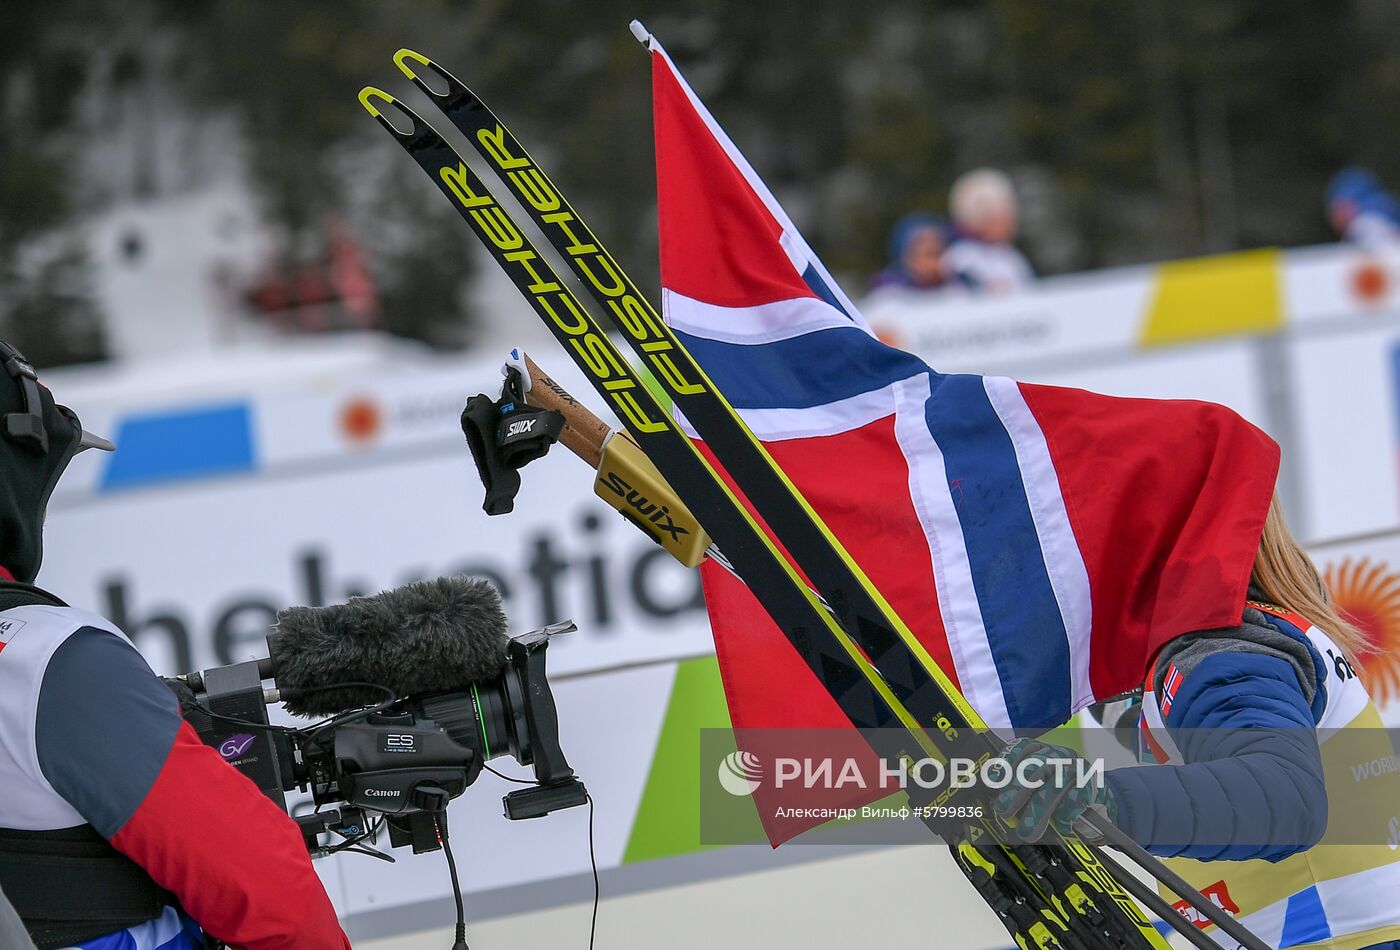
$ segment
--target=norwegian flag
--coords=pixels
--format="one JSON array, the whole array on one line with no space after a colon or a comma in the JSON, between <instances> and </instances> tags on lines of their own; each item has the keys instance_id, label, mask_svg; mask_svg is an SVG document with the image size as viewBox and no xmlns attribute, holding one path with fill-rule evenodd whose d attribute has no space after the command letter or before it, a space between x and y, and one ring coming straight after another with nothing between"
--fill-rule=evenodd
<instances>
[{"instance_id":1,"label":"norwegian flag","mask_svg":"<svg viewBox=\"0 0 1400 950\"><path fill-rule=\"evenodd\" d=\"M1278 466L1277 444L1229 409L1204 402L1127 399L994 377L940 374L915 357L878 341L770 192L651 37L664 318L903 620L992 727L1051 728L1091 702L1138 687L1158 645L1186 631L1237 625ZM847 726L843 715L743 584L713 565L702 567L705 595L733 724L737 728Z\"/></svg>"},{"instance_id":2,"label":"norwegian flag","mask_svg":"<svg viewBox=\"0 0 1400 950\"><path fill-rule=\"evenodd\" d=\"M1164 721L1169 714L1173 704L1175 696L1181 684L1183 676L1173 662L1169 667L1163 682L1162 694L1159 700L1159 704Z\"/></svg>"}]
</instances>

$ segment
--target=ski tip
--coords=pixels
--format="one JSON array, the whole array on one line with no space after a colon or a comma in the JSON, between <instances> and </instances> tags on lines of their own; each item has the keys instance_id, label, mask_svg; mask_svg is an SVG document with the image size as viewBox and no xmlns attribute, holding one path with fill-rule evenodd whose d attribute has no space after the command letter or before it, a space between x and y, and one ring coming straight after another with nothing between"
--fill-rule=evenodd
<instances>
[{"instance_id":1,"label":"ski tip","mask_svg":"<svg viewBox=\"0 0 1400 950\"><path fill-rule=\"evenodd\" d=\"M402 48L394 56L394 62L403 73L422 91L434 98L449 97L466 89L450 73L426 56L411 49ZM446 86L445 92L438 92L419 74L411 63L424 68Z\"/></svg>"},{"instance_id":2,"label":"ski tip","mask_svg":"<svg viewBox=\"0 0 1400 950\"><path fill-rule=\"evenodd\" d=\"M434 64L424 55L408 48L401 48L394 55L393 60L397 67L409 78L413 80L421 79L407 61L411 61L419 65L431 68Z\"/></svg>"},{"instance_id":3,"label":"ski tip","mask_svg":"<svg viewBox=\"0 0 1400 950\"><path fill-rule=\"evenodd\" d=\"M375 87L367 86L360 90L358 97L361 104L370 114L377 118L384 118L383 114L373 100L380 100L387 105L395 105L395 100L389 94Z\"/></svg>"},{"instance_id":4,"label":"ski tip","mask_svg":"<svg viewBox=\"0 0 1400 950\"><path fill-rule=\"evenodd\" d=\"M365 86L360 92L358 98L363 107L385 127L400 137L407 138L415 134L419 126L417 116L384 91L372 86ZM381 105L391 107L388 111L408 122L408 129L404 130L394 124L381 108Z\"/></svg>"},{"instance_id":5,"label":"ski tip","mask_svg":"<svg viewBox=\"0 0 1400 950\"><path fill-rule=\"evenodd\" d=\"M634 37L649 50L652 48L652 35L638 19L633 19L629 24L629 28Z\"/></svg>"}]
</instances>

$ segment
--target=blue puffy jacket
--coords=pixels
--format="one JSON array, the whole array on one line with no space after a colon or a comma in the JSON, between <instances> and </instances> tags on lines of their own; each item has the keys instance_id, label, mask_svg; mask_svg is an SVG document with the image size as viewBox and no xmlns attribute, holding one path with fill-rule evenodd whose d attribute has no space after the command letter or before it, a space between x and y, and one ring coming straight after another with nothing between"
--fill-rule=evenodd
<instances>
[{"instance_id":1,"label":"blue puffy jacket","mask_svg":"<svg viewBox=\"0 0 1400 950\"><path fill-rule=\"evenodd\" d=\"M1185 765L1116 769L1106 777L1117 803L1117 824L1156 855L1211 861L1259 859L1277 861L1315 845L1327 825L1327 802L1321 757L1315 729L1326 703L1326 663L1307 640L1271 624L1262 612L1248 608L1241 627L1190 634L1166 644L1154 665L1154 693L1164 696L1166 670L1174 668L1179 679L1164 720Z\"/></svg>"}]
</instances>

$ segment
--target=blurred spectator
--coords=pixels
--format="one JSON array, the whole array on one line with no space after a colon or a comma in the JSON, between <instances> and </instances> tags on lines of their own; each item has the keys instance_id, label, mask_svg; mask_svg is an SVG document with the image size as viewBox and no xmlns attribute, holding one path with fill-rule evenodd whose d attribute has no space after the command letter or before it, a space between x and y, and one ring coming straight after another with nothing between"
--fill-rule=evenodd
<instances>
[{"instance_id":1,"label":"blurred spectator","mask_svg":"<svg viewBox=\"0 0 1400 950\"><path fill-rule=\"evenodd\" d=\"M1400 202L1382 186L1378 178L1369 170L1355 166L1342 169L1333 177L1327 188L1326 199L1328 218L1333 227L1344 240L1369 247L1400 242Z\"/></svg>"},{"instance_id":2,"label":"blurred spectator","mask_svg":"<svg viewBox=\"0 0 1400 950\"><path fill-rule=\"evenodd\" d=\"M371 328L377 326L378 306L375 287L359 244L342 223L330 221L324 252L310 264L301 264L291 259L279 259L246 294L248 301L256 311L277 325L296 332L309 333L352 328Z\"/></svg>"},{"instance_id":3,"label":"blurred spectator","mask_svg":"<svg viewBox=\"0 0 1400 950\"><path fill-rule=\"evenodd\" d=\"M965 173L956 180L950 192L950 207L955 228L954 238L944 258L945 266L975 292L1006 293L1023 287L1034 280L1034 272L1026 258L1012 243L1017 231L1017 201L1009 178L998 169L982 168Z\"/></svg>"},{"instance_id":4,"label":"blurred spectator","mask_svg":"<svg viewBox=\"0 0 1400 950\"><path fill-rule=\"evenodd\" d=\"M950 228L944 219L920 212L907 215L897 222L890 239L891 263L872 279L872 288L891 287L904 287L923 290L931 290L945 287L952 283L962 284L949 270L944 259L950 236Z\"/></svg>"}]
</instances>

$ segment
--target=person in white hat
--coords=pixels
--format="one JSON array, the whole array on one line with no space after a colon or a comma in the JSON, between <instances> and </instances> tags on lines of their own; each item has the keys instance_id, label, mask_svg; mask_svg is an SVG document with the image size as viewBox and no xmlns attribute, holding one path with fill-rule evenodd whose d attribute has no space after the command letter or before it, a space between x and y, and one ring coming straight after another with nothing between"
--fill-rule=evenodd
<instances>
[{"instance_id":1,"label":"person in white hat","mask_svg":"<svg viewBox=\"0 0 1400 950\"><path fill-rule=\"evenodd\" d=\"M955 181L950 192L950 209L956 231L954 239L945 254L946 267L974 292L1007 293L1021 289L1034 280L1034 272L1026 257L1013 245L1018 223L1017 201L1010 179L1003 172L990 168L979 168L964 174Z\"/></svg>"}]
</instances>

